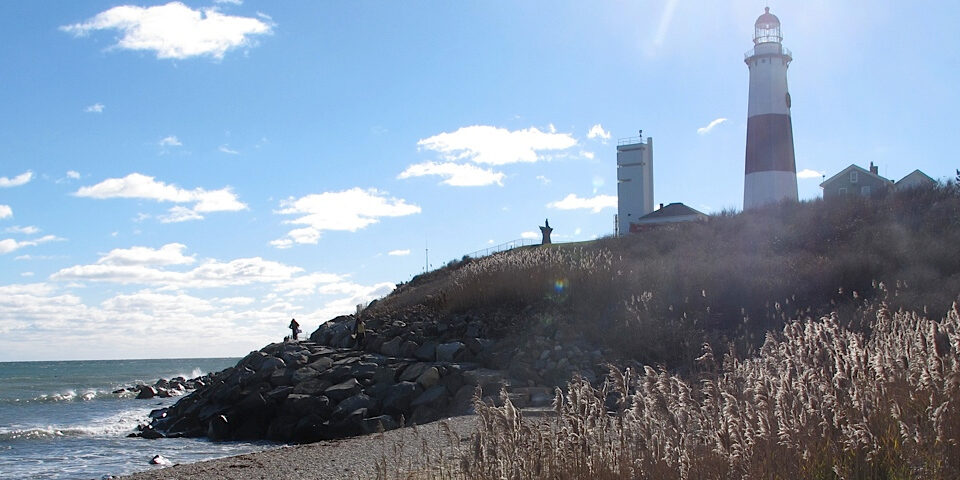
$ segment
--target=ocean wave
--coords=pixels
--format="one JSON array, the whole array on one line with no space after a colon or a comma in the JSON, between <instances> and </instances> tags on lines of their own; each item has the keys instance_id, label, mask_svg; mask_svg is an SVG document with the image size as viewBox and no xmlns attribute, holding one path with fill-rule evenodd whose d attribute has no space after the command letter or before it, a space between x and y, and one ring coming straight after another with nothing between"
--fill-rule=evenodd
<instances>
[{"instance_id":1,"label":"ocean wave","mask_svg":"<svg viewBox=\"0 0 960 480\"><path fill-rule=\"evenodd\" d=\"M99 419L94 420L87 424L79 425L52 425L17 428L0 428L0 442L14 440L33 440L60 437L80 437L84 436L99 437L105 436L109 437L124 436L132 432L140 424L145 423L148 417L141 408L124 412Z\"/></svg>"},{"instance_id":2,"label":"ocean wave","mask_svg":"<svg viewBox=\"0 0 960 480\"><path fill-rule=\"evenodd\" d=\"M2 401L2 403L14 404L35 403L51 403L68 402L89 401L97 399L112 398L136 398L137 391L123 391L115 393L115 390L100 390L91 389L78 392L75 390L68 390L64 392L51 394L42 394L38 396L26 399L11 399Z\"/></svg>"}]
</instances>

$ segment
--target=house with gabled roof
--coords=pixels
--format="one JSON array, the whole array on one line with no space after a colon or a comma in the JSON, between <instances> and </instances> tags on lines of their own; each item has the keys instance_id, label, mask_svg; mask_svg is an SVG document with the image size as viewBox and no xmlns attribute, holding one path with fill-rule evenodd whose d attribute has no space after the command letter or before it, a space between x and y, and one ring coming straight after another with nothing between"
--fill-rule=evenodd
<instances>
[{"instance_id":1,"label":"house with gabled roof","mask_svg":"<svg viewBox=\"0 0 960 480\"><path fill-rule=\"evenodd\" d=\"M638 219L630 221L630 232L632 233L656 226L675 223L696 221L708 219L707 215L680 202L675 202L665 206L660 203L660 208Z\"/></svg>"},{"instance_id":2,"label":"house with gabled roof","mask_svg":"<svg viewBox=\"0 0 960 480\"><path fill-rule=\"evenodd\" d=\"M938 182L919 170L915 170L896 182L879 175L879 168L871 162L868 170L853 164L821 183L820 186L823 190L823 200L850 195L873 196L892 190L904 190L913 188L934 186Z\"/></svg>"},{"instance_id":3,"label":"house with gabled roof","mask_svg":"<svg viewBox=\"0 0 960 480\"><path fill-rule=\"evenodd\" d=\"M915 170L898 181L897 181L894 186L896 190L901 191L916 188L931 187L936 185L937 181L927 175L919 170Z\"/></svg>"},{"instance_id":4,"label":"house with gabled roof","mask_svg":"<svg viewBox=\"0 0 960 480\"><path fill-rule=\"evenodd\" d=\"M868 170L853 164L821 183L820 186L823 190L823 200L850 195L872 196L886 191L893 187L894 183L878 174L879 168L871 162Z\"/></svg>"}]
</instances>

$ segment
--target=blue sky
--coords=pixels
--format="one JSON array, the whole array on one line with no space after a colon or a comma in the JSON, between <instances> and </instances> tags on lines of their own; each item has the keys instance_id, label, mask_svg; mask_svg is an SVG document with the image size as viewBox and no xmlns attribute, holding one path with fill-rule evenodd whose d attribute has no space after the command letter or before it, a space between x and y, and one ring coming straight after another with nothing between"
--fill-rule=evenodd
<instances>
[{"instance_id":1,"label":"blue sky","mask_svg":"<svg viewBox=\"0 0 960 480\"><path fill-rule=\"evenodd\" d=\"M612 233L616 201L615 143L642 130L654 140L655 203L682 202L708 213L741 208L748 71L742 60L764 2L621 1L283 2L205 0L180 3L8 2L0 19L0 106L0 360L239 356L281 337L291 316L309 330L423 271L425 247L434 267L473 251L529 235L548 217L557 241L586 240ZM784 44L794 52L789 74L800 197L815 198L820 180L851 164L878 163L881 175L896 180L916 169L943 180L960 165L949 147L956 136L958 41L955 30L960 4L872 1L868 8L847 1L768 2L783 24Z\"/></svg>"}]
</instances>

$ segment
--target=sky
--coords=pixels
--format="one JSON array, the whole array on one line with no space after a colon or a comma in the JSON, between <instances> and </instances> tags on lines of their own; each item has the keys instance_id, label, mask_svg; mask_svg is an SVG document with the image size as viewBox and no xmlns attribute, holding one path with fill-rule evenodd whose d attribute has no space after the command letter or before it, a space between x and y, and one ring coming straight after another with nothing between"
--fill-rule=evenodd
<instances>
[{"instance_id":1,"label":"sky","mask_svg":"<svg viewBox=\"0 0 960 480\"><path fill-rule=\"evenodd\" d=\"M522 238L539 239L538 227L548 217L556 242L583 241L612 234L616 209L616 144L642 131L654 140L654 202L683 202L708 214L742 207L748 76L742 54L752 47L753 23L767 4L781 20L784 44L795 56L788 72L800 198L818 198L820 181L851 164L877 164L882 175L895 181L918 168L935 179L952 178L960 163L950 147L957 134L960 2L694 1L315 1L197 0L128 3L92 0L4 2L0 32L0 361L241 356L283 336L293 316L309 333L322 322L390 292L395 284L470 253Z\"/></svg>"}]
</instances>

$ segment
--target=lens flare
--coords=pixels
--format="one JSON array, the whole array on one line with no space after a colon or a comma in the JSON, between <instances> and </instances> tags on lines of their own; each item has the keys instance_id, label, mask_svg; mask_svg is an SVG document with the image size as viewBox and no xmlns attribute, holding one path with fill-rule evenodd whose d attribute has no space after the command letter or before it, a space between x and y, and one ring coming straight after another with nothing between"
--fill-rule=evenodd
<instances>
[{"instance_id":1,"label":"lens flare","mask_svg":"<svg viewBox=\"0 0 960 480\"><path fill-rule=\"evenodd\" d=\"M564 279L559 279L555 281L554 287L555 293L559 294L563 293L567 286L568 285L566 280Z\"/></svg>"}]
</instances>

